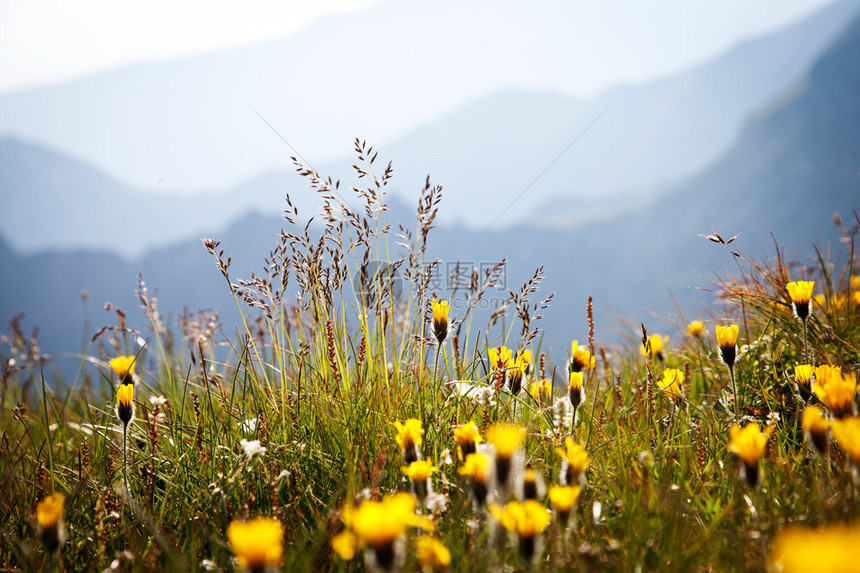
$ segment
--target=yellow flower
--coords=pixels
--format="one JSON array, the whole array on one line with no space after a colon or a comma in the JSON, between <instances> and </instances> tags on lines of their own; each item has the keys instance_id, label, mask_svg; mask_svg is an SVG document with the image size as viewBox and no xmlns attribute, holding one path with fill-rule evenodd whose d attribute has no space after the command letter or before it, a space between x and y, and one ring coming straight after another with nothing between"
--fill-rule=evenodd
<instances>
[{"instance_id":1,"label":"yellow flower","mask_svg":"<svg viewBox=\"0 0 860 573\"><path fill-rule=\"evenodd\" d=\"M409 418L403 423L395 420L394 425L397 431L395 439L397 443L403 451L405 460L408 464L418 459L418 446L420 446L423 440L423 435L424 431L420 420L413 418Z\"/></svg>"},{"instance_id":2,"label":"yellow flower","mask_svg":"<svg viewBox=\"0 0 860 573\"><path fill-rule=\"evenodd\" d=\"M681 401L683 394L682 386L684 381L684 372L675 368L668 368L664 370L662 378L658 382L659 389L669 394L676 405Z\"/></svg>"},{"instance_id":3,"label":"yellow flower","mask_svg":"<svg viewBox=\"0 0 860 573\"><path fill-rule=\"evenodd\" d=\"M585 369L590 369L595 367L595 359L585 346L578 345L578 340L573 340L571 347L571 357L568 366L569 372L579 372Z\"/></svg>"},{"instance_id":4,"label":"yellow flower","mask_svg":"<svg viewBox=\"0 0 860 573\"><path fill-rule=\"evenodd\" d=\"M36 505L36 517L39 528L39 537L46 550L50 553L55 552L64 541L65 530L63 520L65 497L62 493L56 493L47 496Z\"/></svg>"},{"instance_id":5,"label":"yellow flower","mask_svg":"<svg viewBox=\"0 0 860 573\"><path fill-rule=\"evenodd\" d=\"M786 288L789 294L796 316L804 321L808 316L810 308L810 303L814 286L814 281L798 281L796 282L790 282L786 284Z\"/></svg>"},{"instance_id":6,"label":"yellow flower","mask_svg":"<svg viewBox=\"0 0 860 573\"><path fill-rule=\"evenodd\" d=\"M432 461L428 460L413 461L409 466L402 466L401 469L405 475L414 481L427 481L438 468L433 465Z\"/></svg>"},{"instance_id":7,"label":"yellow flower","mask_svg":"<svg viewBox=\"0 0 860 573\"><path fill-rule=\"evenodd\" d=\"M473 453L466 457L464 465L458 468L458 473L469 477L476 481L483 483L488 478L489 459L488 455L481 453Z\"/></svg>"},{"instance_id":8,"label":"yellow flower","mask_svg":"<svg viewBox=\"0 0 860 573\"><path fill-rule=\"evenodd\" d=\"M499 370L504 370L510 367L512 362L512 351L504 346L499 346L488 349L488 355L490 364L490 368L492 371Z\"/></svg>"},{"instance_id":9,"label":"yellow flower","mask_svg":"<svg viewBox=\"0 0 860 573\"><path fill-rule=\"evenodd\" d=\"M525 430L519 426L506 423L498 423L487 429L487 440L495 446L496 456L505 459L510 459L523 442Z\"/></svg>"},{"instance_id":10,"label":"yellow flower","mask_svg":"<svg viewBox=\"0 0 860 573\"><path fill-rule=\"evenodd\" d=\"M642 354L647 354L650 352L651 356L662 359L663 353L662 355L664 339L660 335L654 334L649 337L646 344L641 347Z\"/></svg>"},{"instance_id":11,"label":"yellow flower","mask_svg":"<svg viewBox=\"0 0 860 573\"><path fill-rule=\"evenodd\" d=\"M354 512L351 518L352 531L357 537L360 544L369 546L377 550L391 546L410 526L417 526L429 531L434 530L433 522L425 517L415 514L416 500L411 494L401 492L391 495L385 496L382 501L364 500Z\"/></svg>"},{"instance_id":12,"label":"yellow flower","mask_svg":"<svg viewBox=\"0 0 860 573\"><path fill-rule=\"evenodd\" d=\"M249 521L232 521L228 527L227 534L231 546L240 566L254 571L263 570L269 567L277 567L282 563L284 529L282 524L277 520L269 517L258 517Z\"/></svg>"},{"instance_id":13,"label":"yellow flower","mask_svg":"<svg viewBox=\"0 0 860 573\"><path fill-rule=\"evenodd\" d=\"M860 275L853 275L850 279L850 290L855 291L856 291L860 290Z\"/></svg>"},{"instance_id":14,"label":"yellow flower","mask_svg":"<svg viewBox=\"0 0 860 573\"><path fill-rule=\"evenodd\" d=\"M131 383L133 378L133 372L135 364L135 356L120 356L110 360L110 366L119 378L121 383Z\"/></svg>"},{"instance_id":15,"label":"yellow flower","mask_svg":"<svg viewBox=\"0 0 860 573\"><path fill-rule=\"evenodd\" d=\"M44 528L55 527L62 518L64 513L65 495L59 493L55 493L46 497L36 505L36 515L39 526Z\"/></svg>"},{"instance_id":16,"label":"yellow flower","mask_svg":"<svg viewBox=\"0 0 860 573\"><path fill-rule=\"evenodd\" d=\"M836 524L814 529L799 527L791 527L778 532L771 547L770 570L774 572L787 573L807 573L812 571L829 572L848 572L857 570L857 550L860 545L860 525L856 524L850 525Z\"/></svg>"},{"instance_id":17,"label":"yellow flower","mask_svg":"<svg viewBox=\"0 0 860 573\"><path fill-rule=\"evenodd\" d=\"M839 366L821 365L816 369L813 389L815 393L837 419L854 413L855 408L854 401L856 393L856 378L855 374L843 375Z\"/></svg>"},{"instance_id":18,"label":"yellow flower","mask_svg":"<svg viewBox=\"0 0 860 573\"><path fill-rule=\"evenodd\" d=\"M852 417L841 418L834 420L831 425L833 431L833 435L837 443L848 455L856 465L860 465L860 418Z\"/></svg>"},{"instance_id":19,"label":"yellow flower","mask_svg":"<svg viewBox=\"0 0 860 573\"><path fill-rule=\"evenodd\" d=\"M449 301L445 300L440 302L434 297L431 302L434 333L440 344L445 340L448 334L449 320L448 322L449 306Z\"/></svg>"},{"instance_id":20,"label":"yellow flower","mask_svg":"<svg viewBox=\"0 0 860 573\"><path fill-rule=\"evenodd\" d=\"M750 486L755 486L758 482L758 463L765 450L768 438L774 431L774 426L768 426L763 433L756 423L750 422L742 430L736 423L729 429L730 439L727 449L737 454L743 462L747 481Z\"/></svg>"},{"instance_id":21,"label":"yellow flower","mask_svg":"<svg viewBox=\"0 0 860 573\"><path fill-rule=\"evenodd\" d=\"M812 405L805 408L802 413L801 423L802 427L808 435L811 443L816 450L823 453L827 447L827 431L828 423L824 416L823 410L819 406Z\"/></svg>"},{"instance_id":22,"label":"yellow flower","mask_svg":"<svg viewBox=\"0 0 860 573\"><path fill-rule=\"evenodd\" d=\"M117 393L117 417L126 425L130 422L134 415L133 394L134 384L121 384Z\"/></svg>"},{"instance_id":23,"label":"yellow flower","mask_svg":"<svg viewBox=\"0 0 860 573\"><path fill-rule=\"evenodd\" d=\"M521 554L527 560L531 560L536 553L535 537L543 532L548 526L551 520L551 513L542 504L534 500L527 500L523 502L511 501L503 508L491 503L490 509L491 513L502 525L507 530L516 533L519 540Z\"/></svg>"},{"instance_id":24,"label":"yellow flower","mask_svg":"<svg viewBox=\"0 0 860 573\"><path fill-rule=\"evenodd\" d=\"M692 321L688 324L687 329L687 333L691 336L697 338L701 338L703 334L704 330L704 325L702 321Z\"/></svg>"},{"instance_id":25,"label":"yellow flower","mask_svg":"<svg viewBox=\"0 0 860 573\"><path fill-rule=\"evenodd\" d=\"M552 392L552 382L548 378L535 382L530 385L528 390L531 397L537 402L541 402L543 398L551 396Z\"/></svg>"},{"instance_id":26,"label":"yellow flower","mask_svg":"<svg viewBox=\"0 0 860 573\"><path fill-rule=\"evenodd\" d=\"M579 497L581 490L581 486L552 486L549 490L549 499L551 503L560 514L567 514L573 509Z\"/></svg>"},{"instance_id":27,"label":"yellow flower","mask_svg":"<svg viewBox=\"0 0 860 573\"><path fill-rule=\"evenodd\" d=\"M538 499L538 475L534 470L530 464L527 464L523 476L522 490L523 494L523 499Z\"/></svg>"},{"instance_id":28,"label":"yellow flower","mask_svg":"<svg viewBox=\"0 0 860 573\"><path fill-rule=\"evenodd\" d=\"M531 351L525 350L518 353L515 359L509 361L507 374L512 395L518 395L521 389L523 376L525 376L529 369L531 358Z\"/></svg>"},{"instance_id":29,"label":"yellow flower","mask_svg":"<svg viewBox=\"0 0 860 573\"><path fill-rule=\"evenodd\" d=\"M728 326L716 325L716 334L723 361L731 368L734 363L736 355L736 345L739 328L737 324L732 324Z\"/></svg>"},{"instance_id":30,"label":"yellow flower","mask_svg":"<svg viewBox=\"0 0 860 573\"><path fill-rule=\"evenodd\" d=\"M476 444L481 442L482 438L478 429L474 422L469 421L454 430L454 436L459 446L462 459L465 459L468 455L476 452Z\"/></svg>"},{"instance_id":31,"label":"yellow flower","mask_svg":"<svg viewBox=\"0 0 860 573\"><path fill-rule=\"evenodd\" d=\"M803 364L801 365L796 365L794 368L795 379L798 385L801 385L807 387L811 387L812 381L812 377L815 371L813 365Z\"/></svg>"},{"instance_id":32,"label":"yellow flower","mask_svg":"<svg viewBox=\"0 0 860 573\"><path fill-rule=\"evenodd\" d=\"M590 464L590 458L582 445L576 442L570 437L566 437L566 450L559 448L555 451L561 456L567 465L563 470L567 485L571 486L581 481L585 471Z\"/></svg>"},{"instance_id":33,"label":"yellow flower","mask_svg":"<svg viewBox=\"0 0 860 573\"><path fill-rule=\"evenodd\" d=\"M472 492L477 503L481 505L485 503L489 489L488 483L489 477L490 460L488 455L481 453L473 453L466 456L465 464L457 470L459 474L470 477L472 482Z\"/></svg>"},{"instance_id":34,"label":"yellow flower","mask_svg":"<svg viewBox=\"0 0 860 573\"><path fill-rule=\"evenodd\" d=\"M569 387L569 398L573 407L577 408L583 400L583 393L582 391L584 376L582 372L570 372Z\"/></svg>"},{"instance_id":35,"label":"yellow flower","mask_svg":"<svg viewBox=\"0 0 860 573\"><path fill-rule=\"evenodd\" d=\"M334 536L331 540L331 547L342 560L349 561L353 559L358 549L359 543L358 537L350 530L346 530Z\"/></svg>"},{"instance_id":36,"label":"yellow flower","mask_svg":"<svg viewBox=\"0 0 860 573\"><path fill-rule=\"evenodd\" d=\"M451 561L451 553L445 545L435 537L428 535L422 535L416 539L416 554L420 567L424 570L435 572L433 573L444 571Z\"/></svg>"}]
</instances>

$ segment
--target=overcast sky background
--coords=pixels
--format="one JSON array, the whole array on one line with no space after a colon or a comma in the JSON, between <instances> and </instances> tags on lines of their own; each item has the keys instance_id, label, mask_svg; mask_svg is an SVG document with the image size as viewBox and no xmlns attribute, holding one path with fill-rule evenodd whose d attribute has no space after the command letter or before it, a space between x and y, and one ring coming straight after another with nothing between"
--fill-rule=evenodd
<instances>
[{"instance_id":1,"label":"overcast sky background","mask_svg":"<svg viewBox=\"0 0 860 573\"><path fill-rule=\"evenodd\" d=\"M144 61L161 60L225 50L286 37L330 15L368 8L382 0L256 0L244 2L217 0L150 0L146 2L121 2L111 0L0 0L0 93L8 93L32 87L57 83ZM832 0L718 0L575 0L581 19L571 23L570 33L582 38L582 49L595 52L592 67L577 74L577 82L558 87L573 95L587 98L619 83L642 82L686 69L711 57L748 38L756 37L790 24L829 4Z\"/></svg>"}]
</instances>

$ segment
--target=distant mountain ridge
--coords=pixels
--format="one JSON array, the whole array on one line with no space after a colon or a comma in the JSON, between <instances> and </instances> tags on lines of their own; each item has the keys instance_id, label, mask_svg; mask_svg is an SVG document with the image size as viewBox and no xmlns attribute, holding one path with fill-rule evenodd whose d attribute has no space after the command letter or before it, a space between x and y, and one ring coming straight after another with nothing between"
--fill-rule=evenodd
<instances>
[{"instance_id":1,"label":"distant mountain ridge","mask_svg":"<svg viewBox=\"0 0 860 573\"><path fill-rule=\"evenodd\" d=\"M397 197L409 197L429 173L448 190L446 219L481 229L536 178L534 185L496 225L582 222L584 203L600 210L604 205L650 198L670 182L692 175L722 154L737 136L745 119L796 83L860 7L855 0L842 0L788 29L746 43L696 69L648 85L620 87L590 102L581 102L557 94L511 91L476 97L472 103L386 143L393 135L373 125L374 114L360 112L372 94L354 94L348 106L340 98L363 67L328 61L314 68L312 57L337 34L354 34L356 21L374 30L405 18L410 8L385 2L385 19L358 13L333 20L330 27L316 27L291 40L215 55L133 67L59 86L0 96L0 135L63 151L99 167L113 182L91 180L87 174L70 170L68 178L54 179L42 165L38 173L22 172L27 164L0 156L0 199L5 207L0 230L17 250L25 252L50 248L108 248L129 257L185 237L220 229L250 210L277 213L284 191L291 190L296 201L303 186L295 179L289 157L294 152L279 136L312 158L324 155L307 149L347 149L354 133L382 146L395 163ZM173 197L146 192L150 187L183 187L200 174L216 192ZM311 161L322 172L348 178L350 157L339 161ZM132 241L121 222L129 212L148 222ZM545 168L602 111L607 113L540 177ZM419 117L432 95L403 95ZM365 48L397 56L382 36ZM351 137L332 136L326 122L341 123ZM30 188L40 191L40 203L23 203ZM47 222L45 229L24 225L27 219ZM329 70L334 77L315 77L312 70ZM277 134L254 113L260 110ZM449 24L459 31L469 20Z\"/></svg>"}]
</instances>

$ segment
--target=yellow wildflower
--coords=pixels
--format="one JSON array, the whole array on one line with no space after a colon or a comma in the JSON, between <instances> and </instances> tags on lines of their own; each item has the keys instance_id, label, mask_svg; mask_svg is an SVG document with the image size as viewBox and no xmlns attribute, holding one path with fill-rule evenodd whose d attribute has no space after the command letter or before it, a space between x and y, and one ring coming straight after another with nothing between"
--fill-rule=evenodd
<instances>
[{"instance_id":1,"label":"yellow wildflower","mask_svg":"<svg viewBox=\"0 0 860 573\"><path fill-rule=\"evenodd\" d=\"M581 492L581 486L551 486L548 493L550 502L555 509L563 526L568 524L569 516L579 497Z\"/></svg>"},{"instance_id":2,"label":"yellow wildflower","mask_svg":"<svg viewBox=\"0 0 860 573\"><path fill-rule=\"evenodd\" d=\"M472 487L472 491L476 501L479 505L483 505L486 501L487 495L489 492L490 464L490 460L488 455L481 453L473 453L466 456L464 465L458 469L458 474L471 477Z\"/></svg>"},{"instance_id":3,"label":"yellow wildflower","mask_svg":"<svg viewBox=\"0 0 860 573\"><path fill-rule=\"evenodd\" d=\"M470 421L455 429L454 436L459 446L462 459L465 459L468 455L476 452L476 445L483 440L478 429L474 422Z\"/></svg>"},{"instance_id":4,"label":"yellow wildflower","mask_svg":"<svg viewBox=\"0 0 860 573\"><path fill-rule=\"evenodd\" d=\"M117 406L116 410L118 418L126 425L130 422L134 415L133 392L134 387L133 384L121 384L117 393Z\"/></svg>"},{"instance_id":5,"label":"yellow wildflower","mask_svg":"<svg viewBox=\"0 0 860 573\"><path fill-rule=\"evenodd\" d=\"M505 370L511 366L512 360L512 351L506 347L502 345L488 349L488 355L491 371L500 370Z\"/></svg>"},{"instance_id":6,"label":"yellow wildflower","mask_svg":"<svg viewBox=\"0 0 860 573\"><path fill-rule=\"evenodd\" d=\"M404 422L397 421L393 422L397 432L395 439L397 443L401 448L403 452L405 462L408 464L419 459L418 447L422 444L424 431L420 420L411 417Z\"/></svg>"},{"instance_id":7,"label":"yellow wildflower","mask_svg":"<svg viewBox=\"0 0 860 573\"><path fill-rule=\"evenodd\" d=\"M837 443L850 457L854 464L860 466L860 418L852 417L847 417L834 420L831 425L834 437Z\"/></svg>"},{"instance_id":8,"label":"yellow wildflower","mask_svg":"<svg viewBox=\"0 0 860 573\"><path fill-rule=\"evenodd\" d=\"M440 302L434 297L431 302L432 312L432 318L435 336L440 344L445 340L448 334L449 322L448 316L449 312L449 301L445 300Z\"/></svg>"},{"instance_id":9,"label":"yellow wildflower","mask_svg":"<svg viewBox=\"0 0 860 573\"><path fill-rule=\"evenodd\" d=\"M735 362L736 352L736 345L738 336L739 328L737 324L732 324L727 326L719 325L716 326L716 334L723 361L731 368Z\"/></svg>"},{"instance_id":10,"label":"yellow wildflower","mask_svg":"<svg viewBox=\"0 0 860 573\"><path fill-rule=\"evenodd\" d=\"M112 369L118 376L122 384L133 383L133 372L136 360L134 356L120 356L110 360L110 365Z\"/></svg>"},{"instance_id":11,"label":"yellow wildflower","mask_svg":"<svg viewBox=\"0 0 860 573\"><path fill-rule=\"evenodd\" d=\"M435 537L428 535L422 535L416 539L416 556L422 570L437 573L445 571L451 560L451 553L445 545Z\"/></svg>"},{"instance_id":12,"label":"yellow wildflower","mask_svg":"<svg viewBox=\"0 0 860 573\"><path fill-rule=\"evenodd\" d=\"M844 375L839 366L821 365L815 370L815 383L813 388L815 393L836 418L852 415L855 411L856 379L855 374Z\"/></svg>"},{"instance_id":13,"label":"yellow wildflower","mask_svg":"<svg viewBox=\"0 0 860 573\"><path fill-rule=\"evenodd\" d=\"M590 464L590 459L584 447L580 444L575 442L571 437L566 437L566 450L559 448L555 451L563 458L564 462L562 470L566 485L571 486L580 483L584 480L584 473Z\"/></svg>"},{"instance_id":14,"label":"yellow wildflower","mask_svg":"<svg viewBox=\"0 0 860 573\"><path fill-rule=\"evenodd\" d=\"M583 385L584 376L582 372L570 372L569 387L569 397L572 405L575 409L580 405L584 397L582 389Z\"/></svg>"},{"instance_id":15,"label":"yellow wildflower","mask_svg":"<svg viewBox=\"0 0 860 573\"><path fill-rule=\"evenodd\" d=\"M663 359L663 348L664 340L659 334L655 334L648 337L647 341L641 348L642 354L650 354L652 356L661 360Z\"/></svg>"},{"instance_id":16,"label":"yellow wildflower","mask_svg":"<svg viewBox=\"0 0 860 573\"><path fill-rule=\"evenodd\" d=\"M704 325L702 321L695 320L689 323L687 327L687 333L691 336L695 338L702 338L704 330Z\"/></svg>"},{"instance_id":17,"label":"yellow wildflower","mask_svg":"<svg viewBox=\"0 0 860 573\"><path fill-rule=\"evenodd\" d=\"M427 481L438 468L433 465L432 461L428 460L419 460L413 462L408 466L402 466L401 469L403 473L413 481Z\"/></svg>"},{"instance_id":18,"label":"yellow wildflower","mask_svg":"<svg viewBox=\"0 0 860 573\"><path fill-rule=\"evenodd\" d=\"M668 368L664 370L662 378L658 382L659 389L667 393L676 405L682 400L683 392L684 372L675 368Z\"/></svg>"},{"instance_id":19,"label":"yellow wildflower","mask_svg":"<svg viewBox=\"0 0 860 573\"><path fill-rule=\"evenodd\" d=\"M790 282L786 284L786 288L789 294L791 300L795 315L802 320L806 320L809 315L812 293L814 286L814 281L798 281L796 282Z\"/></svg>"},{"instance_id":20,"label":"yellow wildflower","mask_svg":"<svg viewBox=\"0 0 860 573\"><path fill-rule=\"evenodd\" d=\"M818 452L822 453L826 451L828 442L827 439L827 431L828 423L824 416L823 410L819 406L812 405L805 408L802 413L801 424L808 436L811 444Z\"/></svg>"},{"instance_id":21,"label":"yellow wildflower","mask_svg":"<svg viewBox=\"0 0 860 573\"><path fill-rule=\"evenodd\" d=\"M578 340L573 340L571 347L571 356L568 365L569 372L579 372L588 369L593 369L596 363L594 358L585 346L578 345Z\"/></svg>"},{"instance_id":22,"label":"yellow wildflower","mask_svg":"<svg viewBox=\"0 0 860 573\"><path fill-rule=\"evenodd\" d=\"M494 504L490 506L491 513L502 525L507 530L513 532L518 536L520 551L524 559L530 561L536 553L535 537L543 532L548 526L551 520L551 513L542 504L534 500L527 500L521 503L516 501L510 502L502 508Z\"/></svg>"},{"instance_id":23,"label":"yellow wildflower","mask_svg":"<svg viewBox=\"0 0 860 573\"><path fill-rule=\"evenodd\" d=\"M860 545L860 523L851 525L835 524L813 529L802 527L790 527L777 533L771 546L770 570L774 572L787 573L807 573L811 571L830 572L842 572L857 571L857 549Z\"/></svg>"},{"instance_id":24,"label":"yellow wildflower","mask_svg":"<svg viewBox=\"0 0 860 573\"><path fill-rule=\"evenodd\" d=\"M548 379L545 379L536 381L529 386L528 391L530 396L538 403L543 403L545 398L549 398L552 394L552 382Z\"/></svg>"},{"instance_id":25,"label":"yellow wildflower","mask_svg":"<svg viewBox=\"0 0 860 573\"><path fill-rule=\"evenodd\" d=\"M56 551L63 542L65 535L65 529L63 519L65 499L65 495L59 493L55 493L47 496L36 505L36 517L39 528L39 537L48 554Z\"/></svg>"},{"instance_id":26,"label":"yellow wildflower","mask_svg":"<svg viewBox=\"0 0 860 573\"><path fill-rule=\"evenodd\" d=\"M282 562L284 529L282 524L278 520L267 517L258 517L249 521L232 521L227 530L227 535L231 546L240 566L250 571L261 571L279 566Z\"/></svg>"},{"instance_id":27,"label":"yellow wildflower","mask_svg":"<svg viewBox=\"0 0 860 573\"><path fill-rule=\"evenodd\" d=\"M774 426L768 426L763 433L756 423L750 422L742 430L736 423L729 429L730 439L727 449L737 454L743 462L748 483L752 486L756 485L758 481L758 463L765 450L768 438L774 432Z\"/></svg>"},{"instance_id":28,"label":"yellow wildflower","mask_svg":"<svg viewBox=\"0 0 860 573\"><path fill-rule=\"evenodd\" d=\"M488 442L494 445L496 453L495 464L496 477L500 485L504 487L507 483L512 465L512 460L514 453L518 450L521 445L525 435L525 430L518 426L506 423L497 423L489 428L487 432L487 438Z\"/></svg>"}]
</instances>

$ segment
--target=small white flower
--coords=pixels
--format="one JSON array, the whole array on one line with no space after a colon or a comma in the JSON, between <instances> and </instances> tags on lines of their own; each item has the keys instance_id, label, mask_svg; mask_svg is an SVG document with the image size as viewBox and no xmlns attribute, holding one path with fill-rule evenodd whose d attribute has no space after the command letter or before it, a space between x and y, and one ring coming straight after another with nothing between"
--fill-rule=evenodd
<instances>
[{"instance_id":1,"label":"small white flower","mask_svg":"<svg viewBox=\"0 0 860 573\"><path fill-rule=\"evenodd\" d=\"M161 395L157 396L153 396L149 398L150 404L154 407L158 406L159 407L165 405L168 401L164 396Z\"/></svg>"},{"instance_id":2,"label":"small white flower","mask_svg":"<svg viewBox=\"0 0 860 573\"><path fill-rule=\"evenodd\" d=\"M256 430L258 421L257 418L250 418L241 423L241 427L244 432L248 433L252 433Z\"/></svg>"},{"instance_id":3,"label":"small white flower","mask_svg":"<svg viewBox=\"0 0 860 573\"><path fill-rule=\"evenodd\" d=\"M774 425L780 422L780 415L777 411L773 411L768 414L767 419L767 425Z\"/></svg>"},{"instance_id":4,"label":"small white flower","mask_svg":"<svg viewBox=\"0 0 860 573\"><path fill-rule=\"evenodd\" d=\"M216 563L211 560L205 559L201 561L201 566L204 570L209 571L217 571L218 567Z\"/></svg>"},{"instance_id":5,"label":"small white flower","mask_svg":"<svg viewBox=\"0 0 860 573\"><path fill-rule=\"evenodd\" d=\"M279 475L274 479L275 483L279 482L281 480L290 476L292 474L288 470L284 470L279 473Z\"/></svg>"},{"instance_id":6,"label":"small white flower","mask_svg":"<svg viewBox=\"0 0 860 573\"><path fill-rule=\"evenodd\" d=\"M258 440L247 441L249 440L241 439L240 444L244 450L245 454L249 460L257 456L262 456L266 453L267 449L260 444L262 443Z\"/></svg>"},{"instance_id":7,"label":"small white flower","mask_svg":"<svg viewBox=\"0 0 860 573\"><path fill-rule=\"evenodd\" d=\"M447 509L449 501L448 497L446 495L436 492L429 492L425 500L425 507L432 513L437 514L444 513Z\"/></svg>"}]
</instances>

